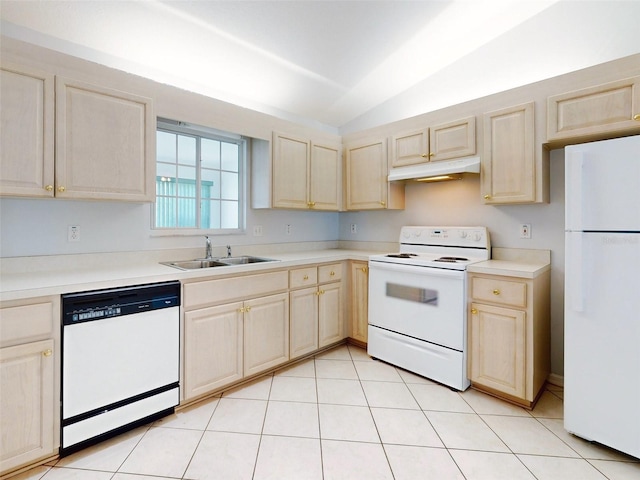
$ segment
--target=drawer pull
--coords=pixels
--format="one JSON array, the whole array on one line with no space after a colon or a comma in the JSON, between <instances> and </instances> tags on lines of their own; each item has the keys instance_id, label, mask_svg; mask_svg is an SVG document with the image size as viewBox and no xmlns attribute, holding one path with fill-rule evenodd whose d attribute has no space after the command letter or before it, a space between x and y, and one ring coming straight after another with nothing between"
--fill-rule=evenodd
<instances>
[{"instance_id":1,"label":"drawer pull","mask_svg":"<svg viewBox=\"0 0 640 480\"><path fill-rule=\"evenodd\" d=\"M331 271L330 274L330 276L333 276L331 277L335 276L335 272L333 271Z\"/></svg>"},{"instance_id":2,"label":"drawer pull","mask_svg":"<svg viewBox=\"0 0 640 480\"><path fill-rule=\"evenodd\" d=\"M640 114L635 114L633 118L636 121L640 121Z\"/></svg>"},{"instance_id":3,"label":"drawer pull","mask_svg":"<svg viewBox=\"0 0 640 480\"><path fill-rule=\"evenodd\" d=\"M44 351L43 350L42 354L44 357L48 357L52 355L52 353L53 353L51 349L48 349Z\"/></svg>"},{"instance_id":4,"label":"drawer pull","mask_svg":"<svg viewBox=\"0 0 640 480\"><path fill-rule=\"evenodd\" d=\"M474 308L471 309L471 314L475 315L476 314L478 313L478 310Z\"/></svg>"},{"instance_id":5,"label":"drawer pull","mask_svg":"<svg viewBox=\"0 0 640 480\"><path fill-rule=\"evenodd\" d=\"M303 280L305 280L305 281L309 279L309 276L308 275L304 275Z\"/></svg>"},{"instance_id":6,"label":"drawer pull","mask_svg":"<svg viewBox=\"0 0 640 480\"><path fill-rule=\"evenodd\" d=\"M499 289L494 289L492 293L495 295L500 295L500 293L501 293Z\"/></svg>"}]
</instances>

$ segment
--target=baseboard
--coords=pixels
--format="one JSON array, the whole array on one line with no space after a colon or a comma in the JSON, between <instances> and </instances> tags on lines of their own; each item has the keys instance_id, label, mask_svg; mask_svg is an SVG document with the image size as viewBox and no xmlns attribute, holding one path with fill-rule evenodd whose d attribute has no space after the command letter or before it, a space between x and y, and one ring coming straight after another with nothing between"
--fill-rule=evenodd
<instances>
[{"instance_id":1,"label":"baseboard","mask_svg":"<svg viewBox=\"0 0 640 480\"><path fill-rule=\"evenodd\" d=\"M560 387L564 387L564 377L556 374L550 373L547 379L549 383Z\"/></svg>"}]
</instances>

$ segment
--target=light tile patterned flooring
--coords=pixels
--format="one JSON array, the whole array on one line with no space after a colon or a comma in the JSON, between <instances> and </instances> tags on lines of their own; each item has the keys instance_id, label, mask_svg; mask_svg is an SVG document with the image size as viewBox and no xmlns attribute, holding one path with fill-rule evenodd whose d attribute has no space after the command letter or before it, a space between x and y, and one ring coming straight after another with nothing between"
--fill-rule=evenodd
<instances>
[{"instance_id":1,"label":"light tile patterned flooring","mask_svg":"<svg viewBox=\"0 0 640 480\"><path fill-rule=\"evenodd\" d=\"M581 480L602 479L623 480L640 479L640 464L638 460L567 434L563 428L562 388L549 386L532 412L509 404L471 389L460 393L379 361L372 360L361 348L344 345L183 410L175 414L50 464L19 475L14 479L77 480L213 479L220 480L249 479L302 480L306 479L345 480L500 479Z\"/></svg>"}]
</instances>

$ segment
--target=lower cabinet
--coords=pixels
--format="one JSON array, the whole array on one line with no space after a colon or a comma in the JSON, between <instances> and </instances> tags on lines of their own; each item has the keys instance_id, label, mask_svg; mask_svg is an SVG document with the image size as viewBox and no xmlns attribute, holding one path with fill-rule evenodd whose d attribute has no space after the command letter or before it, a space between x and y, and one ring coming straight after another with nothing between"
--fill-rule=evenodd
<instances>
[{"instance_id":1,"label":"lower cabinet","mask_svg":"<svg viewBox=\"0 0 640 480\"><path fill-rule=\"evenodd\" d=\"M3 302L0 317L0 475L19 467L54 455L57 451L59 439L59 373L59 358L57 352L59 337L59 297L46 297L22 302Z\"/></svg>"},{"instance_id":2,"label":"lower cabinet","mask_svg":"<svg viewBox=\"0 0 640 480\"><path fill-rule=\"evenodd\" d=\"M534 407L550 372L550 309L549 270L532 279L473 273L469 277L471 299L468 332L468 374L473 387L529 408Z\"/></svg>"},{"instance_id":3,"label":"lower cabinet","mask_svg":"<svg viewBox=\"0 0 640 480\"><path fill-rule=\"evenodd\" d=\"M289 293L283 293L266 297L251 300L244 303L244 375L247 376L255 374L276 366L289 360Z\"/></svg>"},{"instance_id":4,"label":"lower cabinet","mask_svg":"<svg viewBox=\"0 0 640 480\"><path fill-rule=\"evenodd\" d=\"M345 338L344 325L344 307L342 281L342 263L295 269L290 272L290 284L292 289L290 293L290 303L291 359L296 358L341 340ZM307 287L297 290L292 290L302 286Z\"/></svg>"},{"instance_id":5,"label":"lower cabinet","mask_svg":"<svg viewBox=\"0 0 640 480\"><path fill-rule=\"evenodd\" d=\"M241 379L243 375L243 302L235 303L197 310L185 313L185 361L186 365L183 386L185 398L192 398L224 386Z\"/></svg>"},{"instance_id":6,"label":"lower cabinet","mask_svg":"<svg viewBox=\"0 0 640 480\"><path fill-rule=\"evenodd\" d=\"M366 344L368 340L368 262L360 261L352 261L350 268L350 306L351 320L350 337L359 342Z\"/></svg>"}]
</instances>

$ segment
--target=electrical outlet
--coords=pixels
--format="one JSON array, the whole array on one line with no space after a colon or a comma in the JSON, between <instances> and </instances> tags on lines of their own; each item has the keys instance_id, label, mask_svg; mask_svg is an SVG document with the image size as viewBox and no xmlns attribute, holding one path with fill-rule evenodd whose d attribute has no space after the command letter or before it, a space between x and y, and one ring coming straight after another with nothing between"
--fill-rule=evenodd
<instances>
[{"instance_id":1,"label":"electrical outlet","mask_svg":"<svg viewBox=\"0 0 640 480\"><path fill-rule=\"evenodd\" d=\"M285 230L286 235L291 235L292 231L292 226L291 224L287 224Z\"/></svg>"},{"instance_id":2,"label":"electrical outlet","mask_svg":"<svg viewBox=\"0 0 640 480\"><path fill-rule=\"evenodd\" d=\"M68 237L67 241L70 242L79 242L80 240L80 226L68 226Z\"/></svg>"},{"instance_id":3,"label":"electrical outlet","mask_svg":"<svg viewBox=\"0 0 640 480\"><path fill-rule=\"evenodd\" d=\"M531 224L521 224L520 227L520 238L525 239L530 239L531 237Z\"/></svg>"},{"instance_id":4,"label":"electrical outlet","mask_svg":"<svg viewBox=\"0 0 640 480\"><path fill-rule=\"evenodd\" d=\"M357 232L357 224L353 223L352 223L350 227L350 230L352 234L356 234Z\"/></svg>"},{"instance_id":5,"label":"electrical outlet","mask_svg":"<svg viewBox=\"0 0 640 480\"><path fill-rule=\"evenodd\" d=\"M263 227L260 225L255 225L253 228L253 236L262 236L263 234Z\"/></svg>"}]
</instances>

